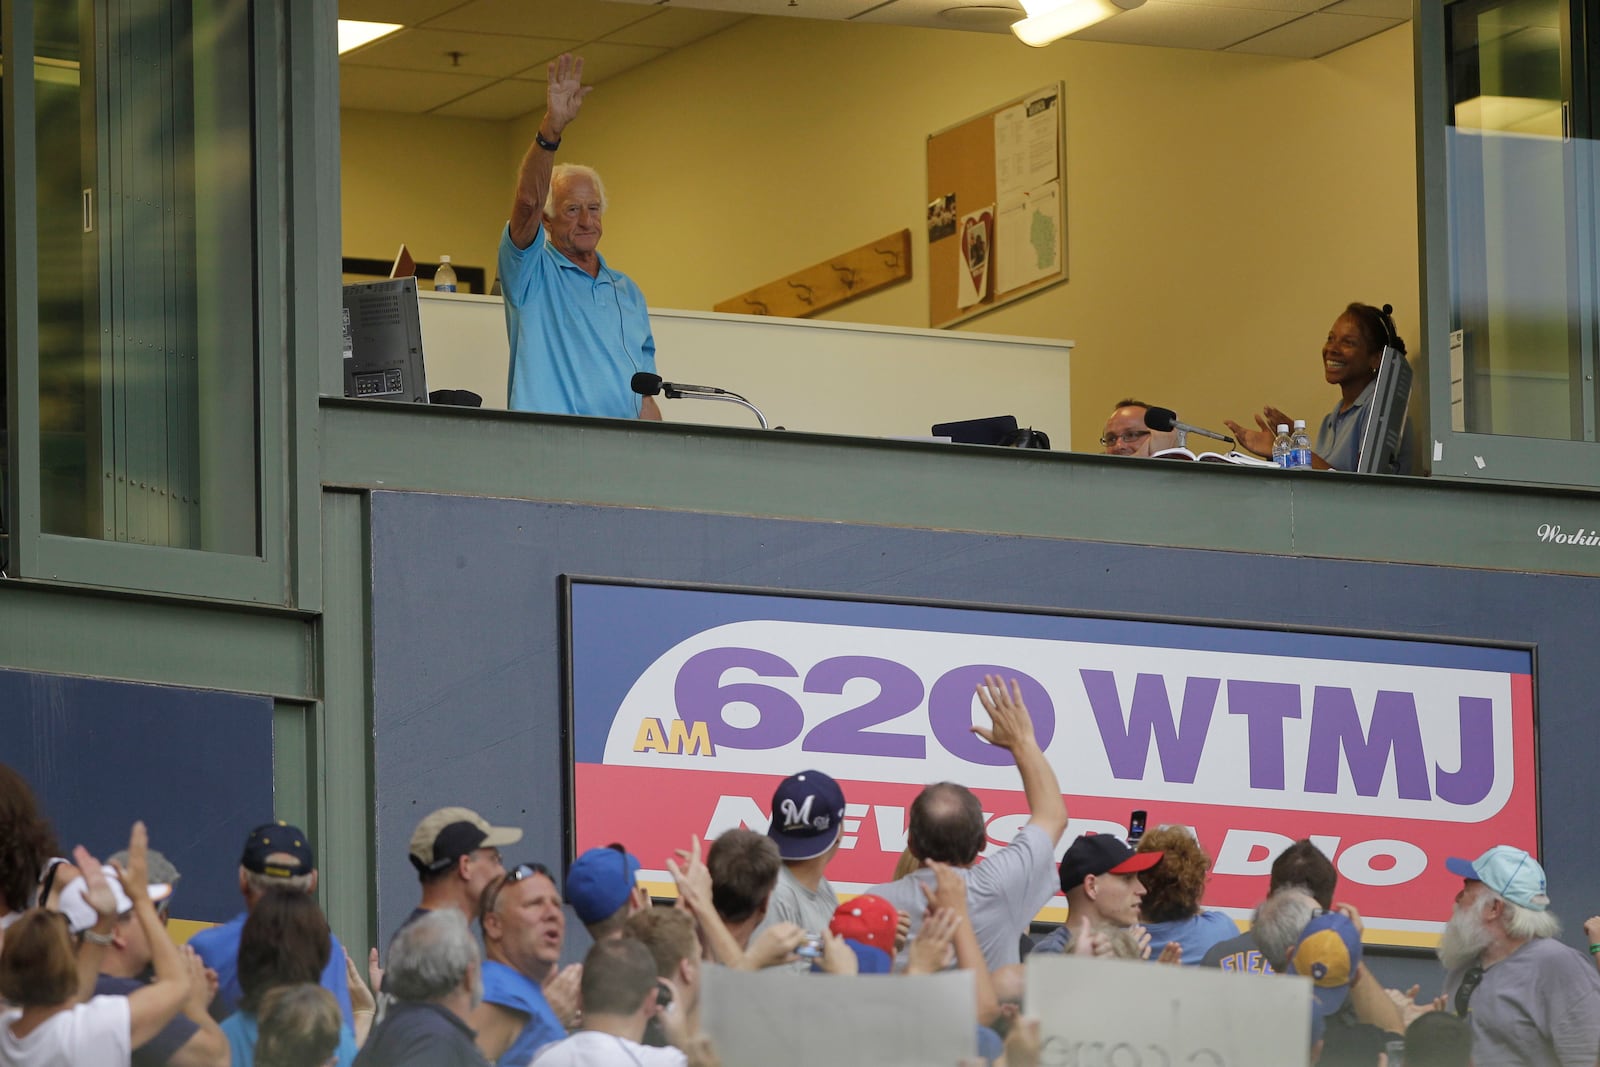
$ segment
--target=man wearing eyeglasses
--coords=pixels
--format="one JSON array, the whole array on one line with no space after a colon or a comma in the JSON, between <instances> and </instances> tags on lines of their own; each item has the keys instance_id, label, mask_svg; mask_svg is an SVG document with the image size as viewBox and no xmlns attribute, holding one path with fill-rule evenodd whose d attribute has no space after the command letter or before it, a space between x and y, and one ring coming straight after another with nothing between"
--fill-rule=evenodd
<instances>
[{"instance_id":1,"label":"man wearing eyeglasses","mask_svg":"<svg viewBox=\"0 0 1600 1067\"><path fill-rule=\"evenodd\" d=\"M482 927L485 958L482 966L483 1000L472 1012L469 1023L477 1032L477 1046L489 1062L520 1067L528 1063L540 1047L564 1038L567 1032L546 998L543 986L558 966L566 929L561 897L549 869L537 864L522 864L491 882L482 895L480 921Z\"/></svg>"},{"instance_id":2,"label":"man wearing eyeglasses","mask_svg":"<svg viewBox=\"0 0 1600 1067\"><path fill-rule=\"evenodd\" d=\"M420 876L422 896L420 904L404 922L403 927L430 911L448 907L456 908L470 922L477 916L481 895L489 883L506 872L498 849L521 841L523 831L519 828L493 826L473 810L459 807L447 807L432 812L417 825L410 842L409 860Z\"/></svg>"},{"instance_id":3,"label":"man wearing eyeglasses","mask_svg":"<svg viewBox=\"0 0 1600 1067\"><path fill-rule=\"evenodd\" d=\"M1171 432L1155 432L1146 427L1144 420L1148 405L1138 399L1126 398L1119 401L1107 421L1100 439L1104 454L1126 456L1149 457L1153 453L1175 445L1175 434Z\"/></svg>"},{"instance_id":4,"label":"man wearing eyeglasses","mask_svg":"<svg viewBox=\"0 0 1600 1067\"><path fill-rule=\"evenodd\" d=\"M1473 1036L1474 1067L1593 1067L1600 1044L1600 973L1578 951L1555 939L1560 925L1549 907L1544 870L1526 851L1512 846L1495 846L1473 861L1449 858L1447 869L1464 880L1436 952L1447 969L1443 1005L1469 1021Z\"/></svg>"}]
</instances>

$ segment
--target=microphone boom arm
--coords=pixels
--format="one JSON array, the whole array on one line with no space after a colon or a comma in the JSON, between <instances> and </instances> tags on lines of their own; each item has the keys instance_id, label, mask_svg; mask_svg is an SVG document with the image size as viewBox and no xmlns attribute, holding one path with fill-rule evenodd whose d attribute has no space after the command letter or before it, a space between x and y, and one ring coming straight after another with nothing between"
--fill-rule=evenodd
<instances>
[{"instance_id":1,"label":"microphone boom arm","mask_svg":"<svg viewBox=\"0 0 1600 1067\"><path fill-rule=\"evenodd\" d=\"M662 390L664 396L670 399L686 398L722 401L739 404L754 413L762 429L770 429L767 418L756 406L740 395L724 390L715 392L685 391L685 387L671 386L664 382Z\"/></svg>"}]
</instances>

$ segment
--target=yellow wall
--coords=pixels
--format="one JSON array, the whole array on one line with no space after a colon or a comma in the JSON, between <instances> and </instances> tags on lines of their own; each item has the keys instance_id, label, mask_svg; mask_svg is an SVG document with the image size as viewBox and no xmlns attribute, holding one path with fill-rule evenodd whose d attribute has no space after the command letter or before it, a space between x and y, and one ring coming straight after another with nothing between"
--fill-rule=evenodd
<instances>
[{"instance_id":1,"label":"yellow wall","mask_svg":"<svg viewBox=\"0 0 1600 1067\"><path fill-rule=\"evenodd\" d=\"M1186 420L1214 426L1271 402L1315 424L1337 396L1321 379L1319 346L1328 326L1349 299L1394 303L1401 333L1415 335L1418 318L1411 38L1407 25L1314 62L1066 41L1037 51L1004 36L785 19L755 19L600 85L567 135L561 158L600 167L612 201L604 247L609 260L639 281L652 306L699 309L903 226L915 234L914 280L844 305L828 318L910 326L927 326L925 135L1041 85L1063 79L1066 89L1068 282L964 324L972 332L1073 338L1073 448L1091 449L1110 404L1126 392L1177 408ZM374 218L366 204L371 164L402 143L440 155L458 144L449 122L344 114L345 245L393 250L395 210ZM455 231L425 182L410 190L416 219L439 227L437 241L460 247L497 233L505 207L461 200ZM500 149L471 187L492 186L503 200L538 115L501 125Z\"/></svg>"},{"instance_id":2,"label":"yellow wall","mask_svg":"<svg viewBox=\"0 0 1600 1067\"><path fill-rule=\"evenodd\" d=\"M347 110L341 112L341 185L344 256L392 260L402 240L419 262L436 262L441 255L450 254L453 263L483 267L489 285L495 276L495 250L513 192L513 172L503 165L507 123Z\"/></svg>"}]
</instances>

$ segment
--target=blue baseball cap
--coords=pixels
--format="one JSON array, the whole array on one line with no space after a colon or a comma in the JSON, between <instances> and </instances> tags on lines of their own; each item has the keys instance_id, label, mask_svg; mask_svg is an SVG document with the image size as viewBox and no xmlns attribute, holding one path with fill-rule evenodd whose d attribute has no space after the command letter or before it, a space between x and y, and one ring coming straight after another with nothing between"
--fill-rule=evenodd
<instances>
[{"instance_id":1,"label":"blue baseball cap","mask_svg":"<svg viewBox=\"0 0 1600 1067\"><path fill-rule=\"evenodd\" d=\"M1446 867L1452 873L1463 878L1482 882L1505 900L1535 911L1545 911L1549 905L1545 873L1539 863L1525 851L1514 846L1500 845L1491 848L1474 861L1455 858L1446 859Z\"/></svg>"},{"instance_id":2,"label":"blue baseball cap","mask_svg":"<svg viewBox=\"0 0 1600 1067\"><path fill-rule=\"evenodd\" d=\"M630 854L620 845L590 849L576 858L568 870L565 888L565 898L585 925L600 922L617 913L628 900L637 884L636 877L641 865L637 858Z\"/></svg>"},{"instance_id":3,"label":"blue baseball cap","mask_svg":"<svg viewBox=\"0 0 1600 1067\"><path fill-rule=\"evenodd\" d=\"M842 790L831 777L821 771L809 770L788 777L781 782L774 793L768 835L777 845L783 860L798 861L815 858L826 853L838 837L845 812L845 800Z\"/></svg>"},{"instance_id":4,"label":"blue baseball cap","mask_svg":"<svg viewBox=\"0 0 1600 1067\"><path fill-rule=\"evenodd\" d=\"M1312 979L1315 1009L1318 1015L1325 1016L1334 1012L1343 1004L1362 959L1362 948L1360 936L1351 920L1341 913L1331 912L1315 916L1305 927L1290 956L1289 972Z\"/></svg>"}]
</instances>

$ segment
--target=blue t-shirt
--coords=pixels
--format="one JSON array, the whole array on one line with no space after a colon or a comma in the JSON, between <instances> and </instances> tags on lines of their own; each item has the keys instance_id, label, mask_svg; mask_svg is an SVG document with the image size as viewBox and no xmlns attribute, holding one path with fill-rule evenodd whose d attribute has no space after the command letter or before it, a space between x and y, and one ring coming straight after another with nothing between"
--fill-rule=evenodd
<instances>
[{"instance_id":1,"label":"blue t-shirt","mask_svg":"<svg viewBox=\"0 0 1600 1067\"><path fill-rule=\"evenodd\" d=\"M258 1020L254 1014L241 1010L232 1015L221 1024L221 1029L228 1039L232 1056L231 1067L253 1067L255 1047L258 1039ZM346 1024L340 1028L339 1041L335 1051L337 1067L351 1067L359 1051L351 1028Z\"/></svg>"},{"instance_id":2,"label":"blue t-shirt","mask_svg":"<svg viewBox=\"0 0 1600 1067\"><path fill-rule=\"evenodd\" d=\"M564 1039L567 1032L549 1006L538 983L507 965L491 960L485 960L482 965L483 1000L529 1016L528 1021L496 1063L504 1067L523 1067L531 1061L535 1052L546 1044Z\"/></svg>"},{"instance_id":3,"label":"blue t-shirt","mask_svg":"<svg viewBox=\"0 0 1600 1067\"><path fill-rule=\"evenodd\" d=\"M1190 918L1165 922L1144 924L1151 936L1150 946L1152 958L1157 958L1168 942L1177 942L1182 948L1182 965L1198 966L1211 947L1238 935L1239 931L1236 921L1220 911L1202 910Z\"/></svg>"},{"instance_id":4,"label":"blue t-shirt","mask_svg":"<svg viewBox=\"0 0 1600 1067\"><path fill-rule=\"evenodd\" d=\"M637 372L655 372L655 347L644 297L636 285L623 274L609 268L601 255L598 276L594 278L550 244L542 224L527 249L516 249L506 226L499 245L499 267L509 339L508 408L515 410L634 419L639 415L642 398L631 389L631 377Z\"/></svg>"},{"instance_id":5,"label":"blue t-shirt","mask_svg":"<svg viewBox=\"0 0 1600 1067\"><path fill-rule=\"evenodd\" d=\"M241 913L226 923L197 932L188 941L205 964L217 973L218 989L211 1011L214 1018L224 1019L234 1012L243 992L239 982L237 968L240 940L247 913ZM345 950L336 937L330 935L331 947L329 962L321 976L320 984L336 997L346 1028L354 1027L345 960Z\"/></svg>"}]
</instances>

